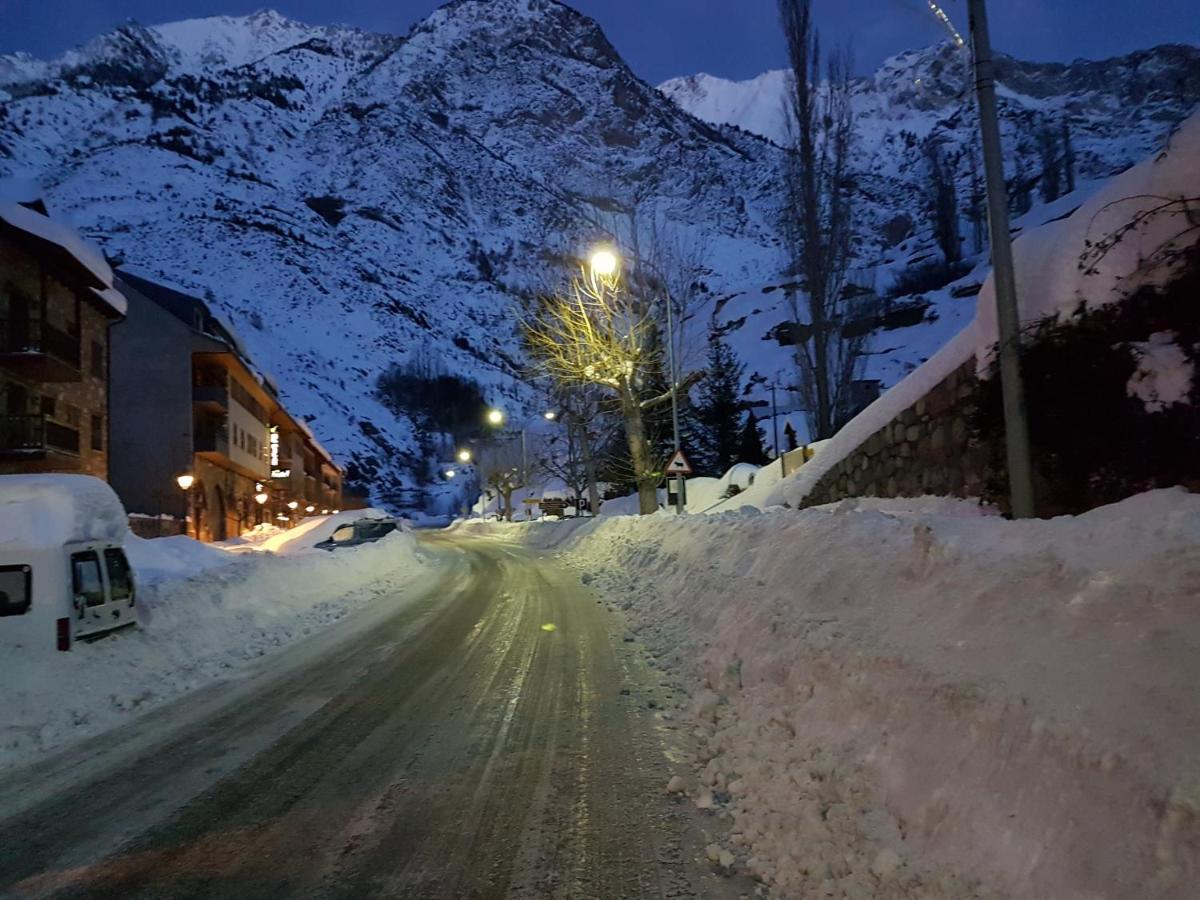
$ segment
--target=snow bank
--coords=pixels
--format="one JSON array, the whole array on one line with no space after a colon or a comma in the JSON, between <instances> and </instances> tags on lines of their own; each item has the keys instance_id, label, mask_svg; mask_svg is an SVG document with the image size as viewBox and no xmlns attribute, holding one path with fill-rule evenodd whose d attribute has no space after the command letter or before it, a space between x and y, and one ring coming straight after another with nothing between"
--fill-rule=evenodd
<instances>
[{"instance_id":1,"label":"snow bank","mask_svg":"<svg viewBox=\"0 0 1200 900\"><path fill-rule=\"evenodd\" d=\"M0 477L0 549L53 548L75 541L108 541L121 544L127 532L126 513L119 499L106 482L90 476L47 474L43 475L7 475Z\"/></svg>"},{"instance_id":2,"label":"snow bank","mask_svg":"<svg viewBox=\"0 0 1200 900\"><path fill-rule=\"evenodd\" d=\"M125 718L192 689L235 675L242 667L369 604L403 602L422 564L412 534L396 532L377 542L359 547L282 557L265 553L235 554L180 537L147 540L131 537L126 545L137 573L139 628L114 634L94 643L77 643L70 653L46 653L42 647L6 645L0 659L0 682L6 687L0 711L0 767L29 761L37 754L83 736L110 728Z\"/></svg>"},{"instance_id":3,"label":"snow bank","mask_svg":"<svg viewBox=\"0 0 1200 900\"><path fill-rule=\"evenodd\" d=\"M1188 226L1187 210L1181 206L1163 208L1166 204L1196 195L1200 177L1200 111L1183 122L1164 151L1110 179L1067 218L1041 226L1019 237L1013 244L1018 300L1022 322L1030 322L1054 315L1068 314L1083 304L1094 307L1116 301L1148 283L1162 283L1173 274L1173 266L1164 263L1164 253L1173 246L1175 237ZM997 339L994 279L989 275L977 297L977 353L981 375L990 364L992 348ZM1101 255L1096 246L1139 218L1142 225L1127 232Z\"/></svg>"},{"instance_id":4,"label":"snow bank","mask_svg":"<svg viewBox=\"0 0 1200 900\"><path fill-rule=\"evenodd\" d=\"M745 509L707 516L600 519L577 531L563 558L625 609L659 665L692 686L692 722L705 747L690 770L681 771L698 806L732 820L732 853L784 896L956 897L998 894L1034 897L1191 897L1200 864L1200 698L1200 496L1164 489L1074 518L1014 522L986 514L976 504L944 499L855 501L798 511Z\"/></svg>"}]
</instances>

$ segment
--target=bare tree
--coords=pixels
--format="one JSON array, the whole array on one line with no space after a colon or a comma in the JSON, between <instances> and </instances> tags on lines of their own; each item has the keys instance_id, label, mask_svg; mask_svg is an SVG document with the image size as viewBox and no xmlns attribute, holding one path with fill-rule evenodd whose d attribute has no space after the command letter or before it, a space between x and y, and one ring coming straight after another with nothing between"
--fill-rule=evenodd
<instances>
[{"instance_id":1,"label":"bare tree","mask_svg":"<svg viewBox=\"0 0 1200 900\"><path fill-rule=\"evenodd\" d=\"M846 338L843 328L847 312L846 279L851 257L853 188L849 165L854 129L851 101L851 60L848 50L831 54L826 65L826 86L820 89L822 61L818 37L811 19L811 0L777 0L790 63L789 88L785 110L789 141L785 176L786 200L784 231L803 292L792 290L788 297L797 326L796 358L800 372L800 391L805 403L810 432L816 439L830 436L850 399L850 386L862 366L862 337Z\"/></svg>"},{"instance_id":2,"label":"bare tree","mask_svg":"<svg viewBox=\"0 0 1200 900\"><path fill-rule=\"evenodd\" d=\"M952 162L945 153L940 140L932 134L923 144L923 150L929 170L929 194L927 202L934 222L934 235L946 263L956 263L961 257L961 246L957 194Z\"/></svg>"},{"instance_id":3,"label":"bare tree","mask_svg":"<svg viewBox=\"0 0 1200 900\"><path fill-rule=\"evenodd\" d=\"M498 505L498 510L508 521L512 521L513 515L512 495L518 489L528 484L529 474L525 468L526 464L519 437L502 435L482 445L477 449L475 463L483 483L494 490L503 502Z\"/></svg>"}]
</instances>

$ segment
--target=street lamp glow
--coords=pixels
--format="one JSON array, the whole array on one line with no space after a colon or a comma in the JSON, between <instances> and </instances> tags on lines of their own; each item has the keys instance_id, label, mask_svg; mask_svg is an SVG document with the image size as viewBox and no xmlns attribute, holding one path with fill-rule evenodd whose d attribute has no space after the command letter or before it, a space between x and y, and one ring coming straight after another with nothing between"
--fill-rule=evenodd
<instances>
[{"instance_id":1,"label":"street lamp glow","mask_svg":"<svg viewBox=\"0 0 1200 900\"><path fill-rule=\"evenodd\" d=\"M314 512L315 510L315 506L310 504L305 507L305 511L310 514Z\"/></svg>"},{"instance_id":2,"label":"street lamp glow","mask_svg":"<svg viewBox=\"0 0 1200 900\"><path fill-rule=\"evenodd\" d=\"M472 457L471 451L468 449L463 449L458 452L457 457L458 460L463 463L469 463Z\"/></svg>"},{"instance_id":3,"label":"street lamp glow","mask_svg":"<svg viewBox=\"0 0 1200 900\"><path fill-rule=\"evenodd\" d=\"M182 474L175 479L180 489L187 491L193 486L195 480L193 475L189 474Z\"/></svg>"},{"instance_id":4,"label":"street lamp glow","mask_svg":"<svg viewBox=\"0 0 1200 900\"><path fill-rule=\"evenodd\" d=\"M496 426L503 424L505 418L504 414L501 410L493 408L488 411L486 416L488 423Z\"/></svg>"},{"instance_id":5,"label":"street lamp glow","mask_svg":"<svg viewBox=\"0 0 1200 900\"><path fill-rule=\"evenodd\" d=\"M254 498L257 503L261 505L265 504L269 498L268 494L264 492L260 492L256 494L255 493Z\"/></svg>"},{"instance_id":6,"label":"street lamp glow","mask_svg":"<svg viewBox=\"0 0 1200 900\"><path fill-rule=\"evenodd\" d=\"M453 479L457 474L455 470L447 470L445 473L445 477L449 479Z\"/></svg>"},{"instance_id":7,"label":"street lamp glow","mask_svg":"<svg viewBox=\"0 0 1200 900\"><path fill-rule=\"evenodd\" d=\"M543 416L546 420L553 421L556 417L556 411L551 410L544 412Z\"/></svg>"},{"instance_id":8,"label":"street lamp glow","mask_svg":"<svg viewBox=\"0 0 1200 900\"><path fill-rule=\"evenodd\" d=\"M618 257L612 250L605 248L599 248L593 252L590 258L590 266L593 274L602 277L610 277L615 274L619 263Z\"/></svg>"},{"instance_id":9,"label":"street lamp glow","mask_svg":"<svg viewBox=\"0 0 1200 900\"><path fill-rule=\"evenodd\" d=\"M293 500L288 503L287 507L292 510L296 510L299 505L298 501Z\"/></svg>"}]
</instances>

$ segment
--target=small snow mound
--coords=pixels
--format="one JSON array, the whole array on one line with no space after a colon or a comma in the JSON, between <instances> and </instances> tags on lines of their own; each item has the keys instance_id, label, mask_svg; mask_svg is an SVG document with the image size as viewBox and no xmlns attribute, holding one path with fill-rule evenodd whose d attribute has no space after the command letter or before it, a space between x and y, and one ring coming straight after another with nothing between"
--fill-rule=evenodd
<instances>
[{"instance_id":1,"label":"small snow mound","mask_svg":"<svg viewBox=\"0 0 1200 900\"><path fill-rule=\"evenodd\" d=\"M1180 345L1174 332L1166 331L1152 334L1147 342L1133 342L1131 346L1138 361L1138 367L1127 384L1127 394L1142 401L1144 408L1147 412L1160 412L1171 406L1188 401L1194 378L1194 365Z\"/></svg>"}]
</instances>

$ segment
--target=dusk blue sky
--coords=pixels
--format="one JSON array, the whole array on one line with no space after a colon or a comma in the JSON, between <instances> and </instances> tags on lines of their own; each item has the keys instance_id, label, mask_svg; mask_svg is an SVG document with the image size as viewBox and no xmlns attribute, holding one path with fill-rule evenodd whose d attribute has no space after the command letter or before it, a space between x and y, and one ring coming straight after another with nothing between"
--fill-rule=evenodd
<instances>
[{"instance_id":1,"label":"dusk blue sky","mask_svg":"<svg viewBox=\"0 0 1200 900\"><path fill-rule=\"evenodd\" d=\"M745 78L781 65L783 56L774 0L573 0L572 5L599 21L612 42L639 75L653 84L672 76L703 71L730 78ZM292 18L315 24L341 22L373 30L402 34L440 4L436 0L83 0L0 0L0 53L24 50L38 56L53 56L131 18L149 24L215 14L240 15L269 6ZM1200 11L1195 0L995 0L990 5L994 43L999 49L1027 59L1068 61L1078 57L1101 58L1165 42L1200 43ZM937 41L943 34L928 13L924 0L815 0L815 16L825 38L840 41L852 38L859 70L869 71L894 52ZM964 0L946 0L945 7L957 24L965 28Z\"/></svg>"}]
</instances>

